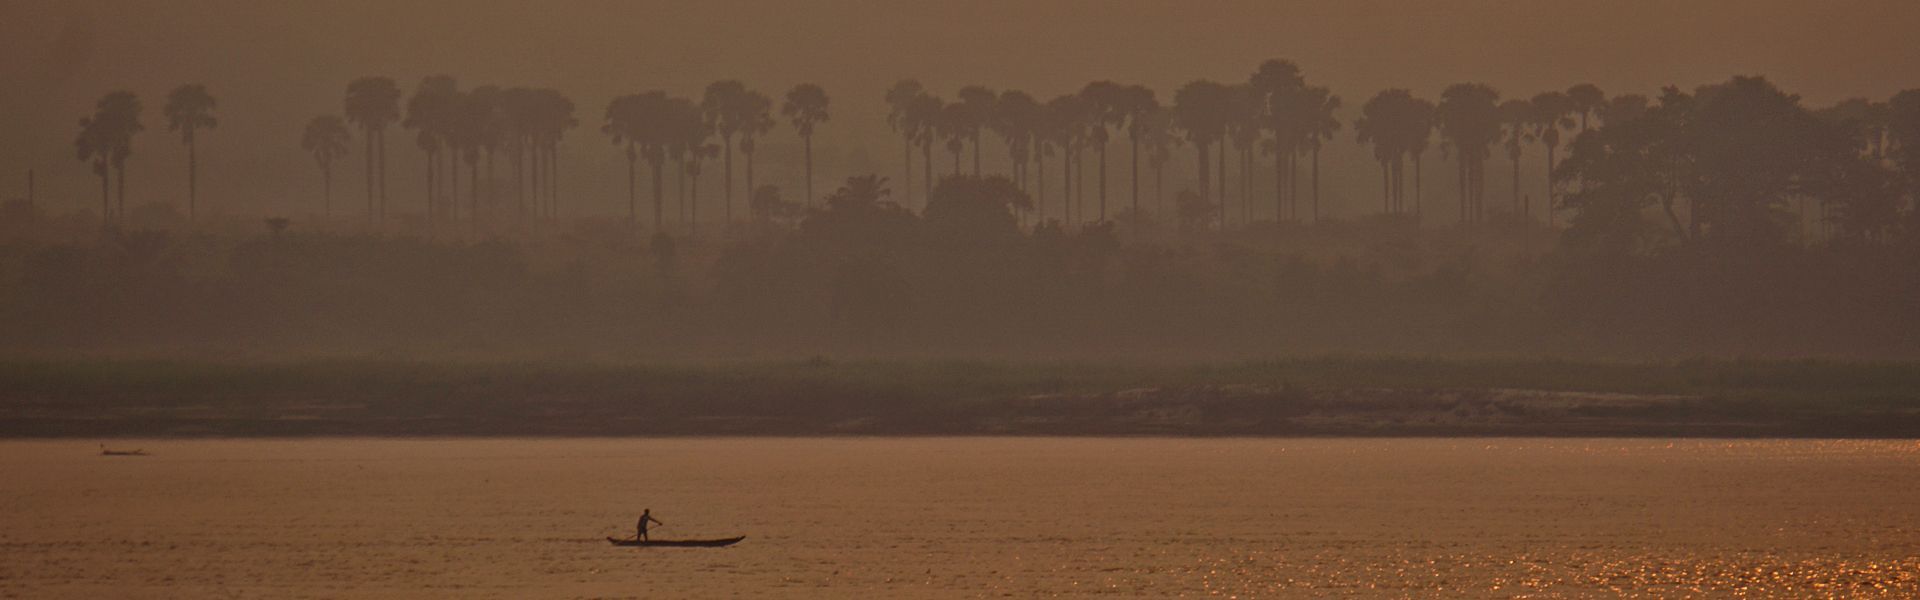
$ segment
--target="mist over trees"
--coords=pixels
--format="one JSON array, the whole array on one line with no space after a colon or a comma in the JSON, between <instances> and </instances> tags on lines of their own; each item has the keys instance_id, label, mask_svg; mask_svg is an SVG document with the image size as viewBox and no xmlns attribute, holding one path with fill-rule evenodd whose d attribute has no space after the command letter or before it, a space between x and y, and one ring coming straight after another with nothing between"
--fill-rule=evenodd
<instances>
[{"instance_id":1,"label":"mist over trees","mask_svg":"<svg viewBox=\"0 0 1920 600\"><path fill-rule=\"evenodd\" d=\"M885 114L843 114L823 87L803 83L771 96L740 80L718 79L696 95L644 89L580 107L560 90L509 85L463 86L453 75L428 76L407 89L380 75L349 81L337 114L289 118L321 181L317 217L251 221L196 218L200 176L195 139L216 127L214 94L192 83L169 93L161 114L183 147L188 174L186 219L128 211L126 164L144 127L137 93L109 92L79 121L73 149L100 182L100 212L56 215L13 201L0 228L0 333L13 351L242 352L265 354L443 353L452 355L773 356L814 353L1168 357L1319 353L1543 354L1626 357L1707 354L1911 356L1920 348L1920 228L1920 90L1814 107L1762 77L1739 76L1696 88L1610 96L1591 84L1522 94L1464 81L1427 96L1403 87L1346 97L1287 60L1265 60L1240 81L1195 80L1167 91L1100 79L1055 96L966 84L946 96L911 78L869 93L884 100ZM882 120L898 138L899 158L876 173L815 173L814 133L845 119ZM1378 189L1341 191L1373 201L1370 217L1331 219L1323 209L1323 149L1358 143L1379 175ZM618 219L574 213L566 181L619 180L625 207ZM620 169L562 170L560 147L580 125L599 129L572 140L609 146ZM803 148L799 176L767 178L756 157L775 136ZM357 215L332 205L336 166L360 171L368 204ZM388 197L389 167L425 182L422 198ZM387 132L411 133L416 159L388 159Z\"/></svg>"}]
</instances>

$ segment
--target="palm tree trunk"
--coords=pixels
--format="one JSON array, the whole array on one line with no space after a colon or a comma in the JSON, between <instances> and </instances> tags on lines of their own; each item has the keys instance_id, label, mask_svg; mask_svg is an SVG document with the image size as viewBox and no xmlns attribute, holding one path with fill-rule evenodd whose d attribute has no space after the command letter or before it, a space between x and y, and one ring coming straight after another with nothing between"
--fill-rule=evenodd
<instances>
[{"instance_id":1,"label":"palm tree trunk","mask_svg":"<svg viewBox=\"0 0 1920 600\"><path fill-rule=\"evenodd\" d=\"M385 154L386 146L384 142L384 130L378 131L379 143L379 203L379 209L382 220L384 220L385 210L388 204L388 199L385 172Z\"/></svg>"},{"instance_id":2,"label":"palm tree trunk","mask_svg":"<svg viewBox=\"0 0 1920 600\"><path fill-rule=\"evenodd\" d=\"M1422 210L1422 155L1417 153L1413 155L1412 161L1415 168L1414 189L1414 212L1416 226L1421 222Z\"/></svg>"},{"instance_id":3,"label":"palm tree trunk","mask_svg":"<svg viewBox=\"0 0 1920 600\"><path fill-rule=\"evenodd\" d=\"M117 172L116 191L117 197L116 201L118 217L124 222L126 214L126 207L125 203L126 197L126 181L127 177L124 165L124 161L116 161L115 169Z\"/></svg>"},{"instance_id":4,"label":"palm tree trunk","mask_svg":"<svg viewBox=\"0 0 1920 600\"><path fill-rule=\"evenodd\" d=\"M629 146L628 162L629 170L628 176L629 200L629 226L634 225L637 221L636 176L636 169L635 158L631 150L632 146L630 141Z\"/></svg>"},{"instance_id":5,"label":"palm tree trunk","mask_svg":"<svg viewBox=\"0 0 1920 600\"><path fill-rule=\"evenodd\" d=\"M745 176L747 196L749 204L748 208L751 213L751 202L756 189L755 183L754 162L754 152L747 151L743 146L743 154L745 158ZM750 214L750 219L753 218Z\"/></svg>"},{"instance_id":6,"label":"palm tree trunk","mask_svg":"<svg viewBox=\"0 0 1920 600\"><path fill-rule=\"evenodd\" d=\"M1131 147L1130 158L1131 201L1133 214L1133 218L1137 221L1142 221L1143 216L1140 211L1139 198L1139 142L1136 136L1130 136L1130 143Z\"/></svg>"},{"instance_id":7,"label":"palm tree trunk","mask_svg":"<svg viewBox=\"0 0 1920 600\"><path fill-rule=\"evenodd\" d=\"M188 143L189 155L189 223L193 222L196 214L197 194L197 144L190 139Z\"/></svg>"},{"instance_id":8,"label":"palm tree trunk","mask_svg":"<svg viewBox=\"0 0 1920 600\"><path fill-rule=\"evenodd\" d=\"M1107 152L1108 144L1103 141L1100 146L1099 151L1098 184L1099 221L1103 222L1107 220Z\"/></svg>"},{"instance_id":9,"label":"palm tree trunk","mask_svg":"<svg viewBox=\"0 0 1920 600\"><path fill-rule=\"evenodd\" d=\"M110 172L103 162L99 167L98 171L101 183L102 203L102 209L101 217L103 230L112 230L113 216L110 191Z\"/></svg>"},{"instance_id":10,"label":"palm tree trunk","mask_svg":"<svg viewBox=\"0 0 1920 600\"><path fill-rule=\"evenodd\" d=\"M805 151L806 189L809 200L813 197L814 193L813 170L813 157L811 141L811 135L803 136Z\"/></svg>"},{"instance_id":11,"label":"palm tree trunk","mask_svg":"<svg viewBox=\"0 0 1920 600\"><path fill-rule=\"evenodd\" d=\"M458 190L458 184L460 180L458 173L459 163L458 150L449 146L447 153L448 159L447 190L444 190L444 199L446 212L445 216L447 223L455 223L459 220L458 205L460 198Z\"/></svg>"},{"instance_id":12,"label":"palm tree trunk","mask_svg":"<svg viewBox=\"0 0 1920 600\"><path fill-rule=\"evenodd\" d=\"M1200 140L1194 143L1197 155L1199 195L1203 203L1211 201L1211 194L1210 177L1211 169L1209 151L1211 147L1211 141ZM1184 223L1184 216L1182 222Z\"/></svg>"},{"instance_id":13,"label":"palm tree trunk","mask_svg":"<svg viewBox=\"0 0 1920 600\"><path fill-rule=\"evenodd\" d=\"M368 226L372 225L374 214L375 190L374 181L375 177L374 134L370 128L363 128L363 136L366 142L366 170L365 174L366 180L368 206L367 219Z\"/></svg>"},{"instance_id":14,"label":"palm tree trunk","mask_svg":"<svg viewBox=\"0 0 1920 600\"><path fill-rule=\"evenodd\" d=\"M911 194L914 186L912 186L912 176L913 172L912 165L912 140L910 136L903 136L904 143L903 162L905 166L904 173L904 184L903 189L906 201L904 205L910 208L913 204ZM812 199L808 198L809 207Z\"/></svg>"},{"instance_id":15,"label":"palm tree trunk","mask_svg":"<svg viewBox=\"0 0 1920 600\"><path fill-rule=\"evenodd\" d=\"M1547 151L1547 177L1546 181L1547 191L1544 212L1548 229L1554 226L1556 204L1555 189L1553 178L1553 173L1556 161L1556 144L1548 144Z\"/></svg>"},{"instance_id":16,"label":"palm tree trunk","mask_svg":"<svg viewBox=\"0 0 1920 600\"><path fill-rule=\"evenodd\" d=\"M973 154L973 175L977 177L981 175L981 157L980 134L977 128L972 133L971 138ZM955 173L958 174L958 168Z\"/></svg>"},{"instance_id":17,"label":"palm tree trunk","mask_svg":"<svg viewBox=\"0 0 1920 600\"><path fill-rule=\"evenodd\" d=\"M932 136L928 135L922 142L922 147L924 179L923 184L924 193L922 201L922 209L931 197L931 191L933 183L933 165L931 157L931 150ZM808 198L808 207L812 206L812 198Z\"/></svg>"},{"instance_id":18,"label":"palm tree trunk","mask_svg":"<svg viewBox=\"0 0 1920 600\"><path fill-rule=\"evenodd\" d=\"M429 150L423 150L427 157L425 207L428 223L434 222L437 201L436 194L437 178L435 174L437 170L438 161L433 151Z\"/></svg>"},{"instance_id":19,"label":"palm tree trunk","mask_svg":"<svg viewBox=\"0 0 1920 600\"><path fill-rule=\"evenodd\" d=\"M330 164L322 164L323 178L323 217L330 217L331 211L331 171Z\"/></svg>"},{"instance_id":20,"label":"palm tree trunk","mask_svg":"<svg viewBox=\"0 0 1920 600\"><path fill-rule=\"evenodd\" d=\"M1517 156L1512 161L1512 190L1515 212L1520 215L1526 215L1529 211L1530 207L1525 205L1521 196L1519 187L1520 183L1520 162Z\"/></svg>"},{"instance_id":21,"label":"palm tree trunk","mask_svg":"<svg viewBox=\"0 0 1920 600\"><path fill-rule=\"evenodd\" d=\"M1036 184L1037 198L1035 210L1036 216L1036 226L1046 222L1045 203L1046 198L1044 148L1044 144L1036 144L1034 155L1036 167Z\"/></svg>"},{"instance_id":22,"label":"palm tree trunk","mask_svg":"<svg viewBox=\"0 0 1920 600\"><path fill-rule=\"evenodd\" d=\"M1320 163L1319 159L1320 151L1320 146L1317 141L1312 151L1312 219L1315 224L1318 224L1320 217Z\"/></svg>"},{"instance_id":23,"label":"palm tree trunk","mask_svg":"<svg viewBox=\"0 0 1920 600\"><path fill-rule=\"evenodd\" d=\"M732 151L731 136L723 136L724 153L723 182L723 232L732 223L731 212L732 186Z\"/></svg>"},{"instance_id":24,"label":"palm tree trunk","mask_svg":"<svg viewBox=\"0 0 1920 600\"><path fill-rule=\"evenodd\" d=\"M470 156L468 164L469 178L469 216L471 232L477 236L479 231L480 215L478 211L479 201L479 167L477 163L478 155L474 154Z\"/></svg>"},{"instance_id":25,"label":"palm tree trunk","mask_svg":"<svg viewBox=\"0 0 1920 600\"><path fill-rule=\"evenodd\" d=\"M1284 213L1286 184L1287 175L1284 166L1284 152L1277 143L1274 150L1274 172L1276 184L1275 191L1275 209L1276 221L1281 220Z\"/></svg>"},{"instance_id":26,"label":"palm tree trunk","mask_svg":"<svg viewBox=\"0 0 1920 600\"><path fill-rule=\"evenodd\" d=\"M558 191L558 183L559 179L558 170L558 156L557 141L549 148L549 174L548 178L550 217L557 222L560 218L558 207L559 196Z\"/></svg>"},{"instance_id":27,"label":"palm tree trunk","mask_svg":"<svg viewBox=\"0 0 1920 600\"><path fill-rule=\"evenodd\" d=\"M1383 157L1380 161L1380 210L1390 213L1394 212L1394 185L1388 182L1388 175L1386 175L1386 161Z\"/></svg>"},{"instance_id":28,"label":"palm tree trunk","mask_svg":"<svg viewBox=\"0 0 1920 600\"><path fill-rule=\"evenodd\" d=\"M1226 210L1227 200L1226 171L1227 155L1227 139L1223 136L1220 140L1220 158L1218 166L1218 192L1220 196L1219 200L1218 217L1220 230L1225 231L1227 224L1227 214Z\"/></svg>"},{"instance_id":29,"label":"palm tree trunk","mask_svg":"<svg viewBox=\"0 0 1920 600\"><path fill-rule=\"evenodd\" d=\"M663 178L662 169L664 159L656 160L650 158L651 180L651 185L654 201L653 224L657 233L665 231L664 218Z\"/></svg>"}]
</instances>

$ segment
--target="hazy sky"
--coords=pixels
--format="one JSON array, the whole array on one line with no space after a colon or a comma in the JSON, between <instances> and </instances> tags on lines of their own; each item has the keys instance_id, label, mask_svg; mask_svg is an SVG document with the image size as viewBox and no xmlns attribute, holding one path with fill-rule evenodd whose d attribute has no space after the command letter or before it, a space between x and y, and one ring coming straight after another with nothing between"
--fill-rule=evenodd
<instances>
[{"instance_id":1,"label":"hazy sky","mask_svg":"<svg viewBox=\"0 0 1920 600\"><path fill-rule=\"evenodd\" d=\"M1262 58L1289 58L1355 105L1383 87L1409 87L1426 96L1453 81L1484 81L1514 96L1590 81L1613 93L1712 82L1736 73L1762 73L1817 104L1857 95L1885 98L1901 88L1920 87L1920 3L1912 0L1658 0L1034 1L679 1L529 2L504 0L271 2L252 0L105 1L0 0L0 197L16 196L28 167L41 171L42 196L86 199L90 176L70 151L74 124L106 90L133 89L147 101L149 132L137 141L131 203L172 199L185 157L157 113L165 93L180 82L205 82L220 100L220 128L203 145L204 190L218 202L302 206L317 176L297 147L299 129L312 115L337 111L344 84L355 76L384 73L409 88L423 75L448 72L465 84L498 83L556 87L575 99L583 126L569 134L569 159L580 195L611 193L595 172L619 165L596 127L607 99L616 94L660 88L690 96L714 78L738 78L773 96L801 80L822 84L834 98L834 120L821 129L820 143L844 151L831 164L897 171L898 143L885 134L879 95L895 78L916 77L944 95L968 83L1027 89L1043 99L1100 78L1148 84L1162 93L1194 77L1241 81ZM417 153L392 136L395 183L415 178ZM778 170L792 143L784 129L769 141L768 158ZM340 174L348 191L358 171ZM843 155L864 144L865 159Z\"/></svg>"}]
</instances>

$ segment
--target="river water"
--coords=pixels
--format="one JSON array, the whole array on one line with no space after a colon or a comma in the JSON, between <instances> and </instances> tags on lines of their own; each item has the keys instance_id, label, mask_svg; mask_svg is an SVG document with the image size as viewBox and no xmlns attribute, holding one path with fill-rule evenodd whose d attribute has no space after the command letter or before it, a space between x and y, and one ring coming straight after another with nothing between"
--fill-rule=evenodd
<instances>
[{"instance_id":1,"label":"river water","mask_svg":"<svg viewBox=\"0 0 1920 600\"><path fill-rule=\"evenodd\" d=\"M811 597L856 598L1096 596L1123 597L1920 597L1920 441L1813 441L1446 439L983 439L327 440L119 441L114 447L145 447L150 457L102 457L90 442L0 441L0 598L341 598ZM649 506L664 523L656 538L749 537L725 549L614 548L603 538L630 533L635 515Z\"/></svg>"}]
</instances>

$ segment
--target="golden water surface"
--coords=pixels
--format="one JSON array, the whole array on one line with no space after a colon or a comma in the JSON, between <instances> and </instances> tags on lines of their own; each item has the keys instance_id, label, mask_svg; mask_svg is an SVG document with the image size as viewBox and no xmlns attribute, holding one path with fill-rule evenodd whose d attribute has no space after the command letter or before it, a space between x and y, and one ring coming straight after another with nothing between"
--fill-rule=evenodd
<instances>
[{"instance_id":1,"label":"golden water surface","mask_svg":"<svg viewBox=\"0 0 1920 600\"><path fill-rule=\"evenodd\" d=\"M1811 597L1920 598L1920 441L1535 440L1531 439L1353 440L982 439L860 439L119 441L111 447L144 447L150 457L103 457L91 442L0 441L0 598L98 598L1051 597ZM656 538L749 537L725 549L614 548L603 537L629 534L635 515L648 506L665 523Z\"/></svg>"}]
</instances>

